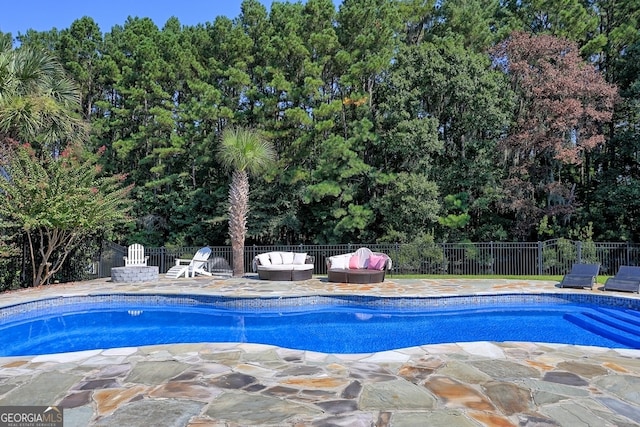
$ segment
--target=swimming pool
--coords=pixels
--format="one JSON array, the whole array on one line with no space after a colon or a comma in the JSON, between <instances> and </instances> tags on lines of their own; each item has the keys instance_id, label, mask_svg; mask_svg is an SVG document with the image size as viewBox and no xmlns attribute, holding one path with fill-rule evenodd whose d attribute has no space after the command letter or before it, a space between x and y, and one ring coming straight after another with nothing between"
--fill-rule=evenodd
<instances>
[{"instance_id":1,"label":"swimming pool","mask_svg":"<svg viewBox=\"0 0 640 427\"><path fill-rule=\"evenodd\" d=\"M367 353L435 343L476 341L519 341L560 343L619 348L640 348L640 301L614 297L582 294L508 294L475 296L408 298L314 296L278 298L238 298L195 295L148 295L111 294L52 298L11 306L0 310L1 356L43 354L73 351L158 344L206 342L249 342L330 353Z\"/></svg>"}]
</instances>

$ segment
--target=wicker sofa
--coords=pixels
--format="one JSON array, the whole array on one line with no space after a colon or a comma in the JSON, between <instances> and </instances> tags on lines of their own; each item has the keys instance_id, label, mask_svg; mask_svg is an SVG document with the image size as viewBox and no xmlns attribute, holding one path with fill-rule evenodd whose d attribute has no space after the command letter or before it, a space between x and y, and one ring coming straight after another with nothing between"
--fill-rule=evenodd
<instances>
[{"instance_id":1,"label":"wicker sofa","mask_svg":"<svg viewBox=\"0 0 640 427\"><path fill-rule=\"evenodd\" d=\"M258 273L259 280L274 280L291 281L306 280L312 277L314 266L314 257L310 256L305 253L283 252L268 252L256 256L253 261L253 270Z\"/></svg>"},{"instance_id":2,"label":"wicker sofa","mask_svg":"<svg viewBox=\"0 0 640 427\"><path fill-rule=\"evenodd\" d=\"M367 248L360 248L355 252L328 257L326 261L327 262L328 282L355 283L379 283L385 280L386 271L391 269L392 264L390 258L385 254L371 251Z\"/></svg>"}]
</instances>

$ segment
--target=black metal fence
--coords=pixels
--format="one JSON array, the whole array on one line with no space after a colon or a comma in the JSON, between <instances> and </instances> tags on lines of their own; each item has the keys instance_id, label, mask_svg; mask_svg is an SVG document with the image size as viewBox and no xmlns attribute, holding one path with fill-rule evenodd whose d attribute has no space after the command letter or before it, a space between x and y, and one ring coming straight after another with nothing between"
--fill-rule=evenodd
<instances>
[{"instance_id":1,"label":"black metal fence","mask_svg":"<svg viewBox=\"0 0 640 427\"><path fill-rule=\"evenodd\" d=\"M282 245L246 246L244 253L244 272L251 272L253 259L258 254L273 251L304 252L314 257L314 275L326 275L326 260L329 256L353 252L364 245L374 251L389 254L393 267L391 274L512 275L565 275L574 263L600 263L602 275L612 275L623 265L640 266L640 245L624 242L583 242L564 239L556 239L542 242L431 243L415 244L351 244L329 245ZM71 255L63 268L52 280L58 282L78 281L110 276L112 267L123 266L127 247L108 242L95 241L80 248ZM25 254L21 256L0 258L0 291L29 286L30 266ZM201 247L147 247L144 254L149 257L147 265L158 266L160 273L164 273L175 264L175 259L190 259ZM222 269L228 269L233 263L231 246L211 246L212 258L216 258Z\"/></svg>"},{"instance_id":2,"label":"black metal fence","mask_svg":"<svg viewBox=\"0 0 640 427\"><path fill-rule=\"evenodd\" d=\"M640 265L640 245L623 242L584 242L559 239L542 242L506 242L410 244L352 244L330 245L282 245L246 246L244 254L244 268L246 272L252 271L252 261L257 254L274 251L304 252L314 257L314 275L326 275L326 259L331 256L355 251L364 245L375 252L382 252L391 256L393 267L391 274L506 275L565 275L574 263L600 263L602 275L613 275L621 265ZM177 258L189 259L200 247L187 247L173 248L161 247L157 248L145 248L145 254L149 256L148 265L158 266L160 273L165 273L175 262ZM127 248L107 241L103 246L100 258L91 269L93 277L109 277L112 267L123 266ZM211 246L213 256L218 257L233 265L232 252L230 246Z\"/></svg>"}]
</instances>

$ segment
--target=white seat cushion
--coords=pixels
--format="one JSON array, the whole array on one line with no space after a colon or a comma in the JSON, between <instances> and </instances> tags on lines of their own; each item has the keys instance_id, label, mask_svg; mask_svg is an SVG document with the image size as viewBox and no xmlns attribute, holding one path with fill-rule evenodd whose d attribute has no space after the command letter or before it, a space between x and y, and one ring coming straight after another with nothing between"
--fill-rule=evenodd
<instances>
[{"instance_id":1,"label":"white seat cushion","mask_svg":"<svg viewBox=\"0 0 640 427\"><path fill-rule=\"evenodd\" d=\"M284 264L275 265L271 264L273 265L262 266L258 266L258 270L267 271L281 271L292 270L292 265L282 265Z\"/></svg>"},{"instance_id":2,"label":"white seat cushion","mask_svg":"<svg viewBox=\"0 0 640 427\"><path fill-rule=\"evenodd\" d=\"M312 265L314 264L292 264L294 265L290 265L290 266L293 270L300 271L312 270L314 266Z\"/></svg>"}]
</instances>

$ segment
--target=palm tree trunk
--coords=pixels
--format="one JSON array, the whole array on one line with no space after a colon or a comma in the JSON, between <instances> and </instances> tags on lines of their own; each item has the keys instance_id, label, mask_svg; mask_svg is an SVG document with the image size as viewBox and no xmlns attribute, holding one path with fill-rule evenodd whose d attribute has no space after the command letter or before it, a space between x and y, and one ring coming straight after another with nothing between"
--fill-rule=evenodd
<instances>
[{"instance_id":1,"label":"palm tree trunk","mask_svg":"<svg viewBox=\"0 0 640 427\"><path fill-rule=\"evenodd\" d=\"M221 146L217 155L223 166L233 170L231 182L229 189L229 233L231 241L233 258L233 271L234 277L244 276L244 248L249 205L249 174L255 174L265 170L275 158L275 151L271 143L261 138L258 132L242 129L228 128L223 132Z\"/></svg>"},{"instance_id":2,"label":"palm tree trunk","mask_svg":"<svg viewBox=\"0 0 640 427\"><path fill-rule=\"evenodd\" d=\"M244 248L248 210L249 186L248 173L243 170L237 170L233 172L231 184L229 190L229 230L231 242L233 258L233 273L234 277L242 277L244 274Z\"/></svg>"}]
</instances>

